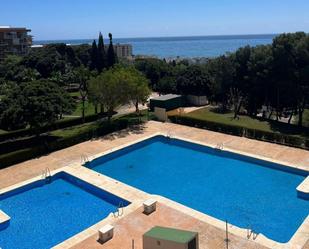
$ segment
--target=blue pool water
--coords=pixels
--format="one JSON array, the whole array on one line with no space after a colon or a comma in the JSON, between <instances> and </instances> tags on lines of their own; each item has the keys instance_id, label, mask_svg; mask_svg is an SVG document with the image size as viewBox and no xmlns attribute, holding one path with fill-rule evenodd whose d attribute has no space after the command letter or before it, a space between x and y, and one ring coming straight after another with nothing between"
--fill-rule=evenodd
<instances>
[{"instance_id":1,"label":"blue pool water","mask_svg":"<svg viewBox=\"0 0 309 249\"><path fill-rule=\"evenodd\" d=\"M47 184L42 180L0 196L0 209L10 216L11 220L9 226L0 232L0 248L5 249L40 249L49 248L60 243L79 232L87 228L101 220L111 212L115 211L121 201L126 205L130 204L126 201L118 197L106 192L65 173L60 173L55 176L50 184Z\"/></svg>"},{"instance_id":2,"label":"blue pool water","mask_svg":"<svg viewBox=\"0 0 309 249\"><path fill-rule=\"evenodd\" d=\"M309 213L309 200L298 198L296 188L305 178L306 172L289 172L278 170L281 166L226 152L220 152L210 148L174 139L170 139L159 136L131 146L95 160L88 165L92 169L152 194L157 194L166 197L221 220L226 220L230 223L243 228L251 227L255 232L262 233L271 239L281 242L288 242Z\"/></svg>"}]
</instances>

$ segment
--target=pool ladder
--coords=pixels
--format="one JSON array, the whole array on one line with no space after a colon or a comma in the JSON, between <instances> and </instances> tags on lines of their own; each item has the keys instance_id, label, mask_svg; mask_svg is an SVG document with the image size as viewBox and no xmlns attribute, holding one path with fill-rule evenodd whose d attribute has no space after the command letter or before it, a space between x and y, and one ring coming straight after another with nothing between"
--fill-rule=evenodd
<instances>
[{"instance_id":1,"label":"pool ladder","mask_svg":"<svg viewBox=\"0 0 309 249\"><path fill-rule=\"evenodd\" d=\"M220 143L218 143L215 148L220 151L222 151L224 148L224 143L222 142Z\"/></svg>"},{"instance_id":2,"label":"pool ladder","mask_svg":"<svg viewBox=\"0 0 309 249\"><path fill-rule=\"evenodd\" d=\"M252 236L253 241L254 240L257 238L258 234L259 233L254 232L254 230L250 228L250 225L247 230L247 239L250 239Z\"/></svg>"},{"instance_id":3,"label":"pool ladder","mask_svg":"<svg viewBox=\"0 0 309 249\"><path fill-rule=\"evenodd\" d=\"M50 170L47 166L44 171L43 169L42 176L42 178L45 179L46 183L51 183L52 179Z\"/></svg>"},{"instance_id":4,"label":"pool ladder","mask_svg":"<svg viewBox=\"0 0 309 249\"><path fill-rule=\"evenodd\" d=\"M167 131L166 136L167 138L172 139L173 137L172 132L171 131Z\"/></svg>"},{"instance_id":5,"label":"pool ladder","mask_svg":"<svg viewBox=\"0 0 309 249\"><path fill-rule=\"evenodd\" d=\"M81 155L81 164L84 165L89 162L89 159L87 155Z\"/></svg>"},{"instance_id":6,"label":"pool ladder","mask_svg":"<svg viewBox=\"0 0 309 249\"><path fill-rule=\"evenodd\" d=\"M117 209L114 213L113 211L112 214L114 218L118 218L124 214L124 205L122 201L120 201L118 205Z\"/></svg>"}]
</instances>

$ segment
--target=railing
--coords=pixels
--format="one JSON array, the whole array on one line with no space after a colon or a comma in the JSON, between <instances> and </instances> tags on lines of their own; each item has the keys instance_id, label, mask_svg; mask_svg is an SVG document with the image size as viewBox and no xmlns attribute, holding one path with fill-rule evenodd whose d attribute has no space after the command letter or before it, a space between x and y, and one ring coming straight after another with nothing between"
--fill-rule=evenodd
<instances>
[{"instance_id":1,"label":"railing","mask_svg":"<svg viewBox=\"0 0 309 249\"><path fill-rule=\"evenodd\" d=\"M252 236L253 241L254 240L257 238L258 234L259 233L254 232L254 230L249 227L248 226L247 233L247 239L250 239Z\"/></svg>"},{"instance_id":2,"label":"railing","mask_svg":"<svg viewBox=\"0 0 309 249\"><path fill-rule=\"evenodd\" d=\"M215 148L220 151L224 149L224 143L222 142L220 143L218 143Z\"/></svg>"},{"instance_id":3,"label":"railing","mask_svg":"<svg viewBox=\"0 0 309 249\"><path fill-rule=\"evenodd\" d=\"M167 131L166 136L168 138L173 138L173 135L171 131Z\"/></svg>"},{"instance_id":4,"label":"railing","mask_svg":"<svg viewBox=\"0 0 309 249\"><path fill-rule=\"evenodd\" d=\"M84 165L89 162L89 159L87 155L81 155L81 164Z\"/></svg>"},{"instance_id":5,"label":"railing","mask_svg":"<svg viewBox=\"0 0 309 249\"><path fill-rule=\"evenodd\" d=\"M118 205L117 210L114 212L112 212L112 216L115 218L118 218L124 214L124 205L122 201L120 201Z\"/></svg>"},{"instance_id":6,"label":"railing","mask_svg":"<svg viewBox=\"0 0 309 249\"><path fill-rule=\"evenodd\" d=\"M52 179L50 170L47 166L45 170L43 170L42 174L42 178L45 179L46 183L51 183L51 181Z\"/></svg>"}]
</instances>

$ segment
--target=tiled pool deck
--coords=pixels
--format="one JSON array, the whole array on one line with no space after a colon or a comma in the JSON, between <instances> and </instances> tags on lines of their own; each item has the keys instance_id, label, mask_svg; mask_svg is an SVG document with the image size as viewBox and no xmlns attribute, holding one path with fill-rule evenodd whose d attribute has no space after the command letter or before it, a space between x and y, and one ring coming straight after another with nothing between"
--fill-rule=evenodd
<instances>
[{"instance_id":1,"label":"tiled pool deck","mask_svg":"<svg viewBox=\"0 0 309 249\"><path fill-rule=\"evenodd\" d=\"M55 172L63 170L115 194L132 202L124 211L122 218L115 218L111 216L61 244L57 248L101 248L131 248L132 235L136 240L136 248L141 248L139 235L143 233L145 226L145 231L151 226L156 225L175 226L185 229L192 229L201 232L200 248L226 248L223 243L224 233L224 223L206 215L159 196L151 196L146 193L102 175L81 166L81 156L87 156L90 160L116 149L157 134L167 134L184 139L193 141L215 147L218 144L222 143L224 149L250 155L309 171L309 151L302 150L218 133L179 125L150 121L142 127L124 131L95 140L85 142L40 158L21 163L0 171L0 192L4 192L9 189L18 187L41 177L41 172L47 167ZM309 248L309 231L309 218L307 218L288 244L281 244L267 239L260 235L253 241L246 238L247 234L245 230L230 226L231 236L231 242L228 248L277 248L302 249ZM97 232L100 227L108 223L115 224L115 238L108 244L102 245L97 242ZM160 203L158 212L151 216L141 215L139 209L144 201L149 198L156 198ZM308 178L300 187L302 191L307 192L309 188ZM123 229L122 237L117 236ZM123 238L128 233L127 238Z\"/></svg>"}]
</instances>

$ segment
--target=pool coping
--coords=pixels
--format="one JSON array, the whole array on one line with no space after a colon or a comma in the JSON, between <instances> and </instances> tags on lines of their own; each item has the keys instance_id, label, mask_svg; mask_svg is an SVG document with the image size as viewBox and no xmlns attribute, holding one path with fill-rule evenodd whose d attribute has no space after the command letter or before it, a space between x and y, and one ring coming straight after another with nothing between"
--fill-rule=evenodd
<instances>
[{"instance_id":1,"label":"pool coping","mask_svg":"<svg viewBox=\"0 0 309 249\"><path fill-rule=\"evenodd\" d=\"M77 244L91 236L95 235L102 226L113 223L141 207L144 201L150 198L155 199L179 211L196 218L222 230L225 230L225 222L211 216L188 207L159 195L152 195L134 187L102 174L85 167L80 163L76 162L67 166L51 171L51 176L60 172L64 172L85 181L98 188L131 202L131 204L124 208L124 215L116 218L110 215L95 224L55 246L52 248L59 249L68 248ZM299 248L303 248L309 237L309 214L302 224L287 243L279 243L268 238L261 234L254 240L251 237L250 240L267 247L276 249ZM103 152L89 157L89 162L95 159L117 151L124 148L158 136L163 136L177 139L211 148L216 149L216 146L195 140L188 139L178 136L169 136L165 133L161 132L157 132L152 134ZM298 169L309 173L309 170L302 167L295 167L283 162L269 158L224 147L222 151L230 152L246 156L252 158L274 163L293 169ZM4 193L43 179L42 175L40 175L2 189L0 189L0 195ZM247 229L245 229L229 224L229 232L241 238L247 239ZM309 180L309 175L299 186L301 190L308 190Z\"/></svg>"},{"instance_id":2,"label":"pool coping","mask_svg":"<svg viewBox=\"0 0 309 249\"><path fill-rule=\"evenodd\" d=\"M301 248L305 245L309 236L309 214L287 243L281 243L264 236L261 232L254 241L264 246L275 249L292 248L294 247ZM287 171L297 170L308 173L308 175L302 183L295 189L300 192L309 193L309 170L302 166L293 166L283 161L278 160L233 149L224 146L219 150L232 153L276 164L287 168ZM176 139L195 144L208 147L214 149L219 149L215 146L205 142L189 139L179 136L175 136L168 133L158 132L153 134L116 147L112 149L94 155L89 157L89 162L100 157L105 156L112 153L143 141L160 136ZM150 195L165 201L169 200L168 203L174 208L182 212L186 210L185 214L195 217L220 229L225 230L225 222L219 219L193 209L159 195ZM247 238L247 229L242 228L229 224L229 232L233 233L234 235ZM135 188L137 191L144 191ZM125 185L133 188L133 187L123 183ZM114 179L109 177L108 177L109 179ZM101 174L106 177L105 175Z\"/></svg>"}]
</instances>

